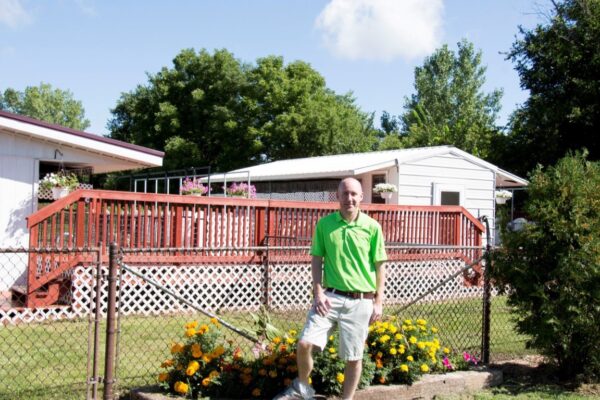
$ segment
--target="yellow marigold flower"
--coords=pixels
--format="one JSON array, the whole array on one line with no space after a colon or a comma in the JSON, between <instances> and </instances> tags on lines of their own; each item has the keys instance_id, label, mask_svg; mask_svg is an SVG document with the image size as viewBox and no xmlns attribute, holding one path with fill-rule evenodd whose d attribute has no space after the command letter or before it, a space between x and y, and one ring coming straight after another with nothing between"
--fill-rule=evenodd
<instances>
[{"instance_id":1,"label":"yellow marigold flower","mask_svg":"<svg viewBox=\"0 0 600 400\"><path fill-rule=\"evenodd\" d=\"M380 343L385 343L390 340L390 336L388 335L384 335L379 339Z\"/></svg>"},{"instance_id":2,"label":"yellow marigold flower","mask_svg":"<svg viewBox=\"0 0 600 400\"><path fill-rule=\"evenodd\" d=\"M200 326L197 332L199 334L203 334L207 332L208 332L209 328L210 327L206 324L204 324Z\"/></svg>"},{"instance_id":3,"label":"yellow marigold flower","mask_svg":"<svg viewBox=\"0 0 600 400\"><path fill-rule=\"evenodd\" d=\"M214 318L210 318L210 323L214 324L216 326L220 325L219 324L219 322L217 318L213 317Z\"/></svg>"},{"instance_id":4,"label":"yellow marigold flower","mask_svg":"<svg viewBox=\"0 0 600 400\"><path fill-rule=\"evenodd\" d=\"M210 378L207 377L202 380L202 386L207 387L209 386L211 382Z\"/></svg>"},{"instance_id":5,"label":"yellow marigold flower","mask_svg":"<svg viewBox=\"0 0 600 400\"><path fill-rule=\"evenodd\" d=\"M308 383L312 385L312 378L310 377L308 377Z\"/></svg>"},{"instance_id":6,"label":"yellow marigold flower","mask_svg":"<svg viewBox=\"0 0 600 400\"><path fill-rule=\"evenodd\" d=\"M297 331L293 329L292 329L288 331L288 334L293 337L297 335Z\"/></svg>"},{"instance_id":7,"label":"yellow marigold flower","mask_svg":"<svg viewBox=\"0 0 600 400\"><path fill-rule=\"evenodd\" d=\"M276 370L270 370L268 374L270 378L276 378L278 375Z\"/></svg>"},{"instance_id":8,"label":"yellow marigold flower","mask_svg":"<svg viewBox=\"0 0 600 400\"><path fill-rule=\"evenodd\" d=\"M190 328L185 331L185 336L189 338L195 336L196 332L197 331L193 328Z\"/></svg>"},{"instance_id":9,"label":"yellow marigold flower","mask_svg":"<svg viewBox=\"0 0 600 400\"><path fill-rule=\"evenodd\" d=\"M389 354L394 355L398 354L397 353L397 352L396 348L392 347L391 349L390 347Z\"/></svg>"},{"instance_id":10,"label":"yellow marigold flower","mask_svg":"<svg viewBox=\"0 0 600 400\"><path fill-rule=\"evenodd\" d=\"M370 325L368 329L369 332L373 332L374 328L375 328L374 325Z\"/></svg>"},{"instance_id":11,"label":"yellow marigold flower","mask_svg":"<svg viewBox=\"0 0 600 400\"><path fill-rule=\"evenodd\" d=\"M189 363L186 370L186 375L191 376L195 374L198 370L200 366L200 364L196 361L195 360L190 362Z\"/></svg>"},{"instance_id":12,"label":"yellow marigold flower","mask_svg":"<svg viewBox=\"0 0 600 400\"><path fill-rule=\"evenodd\" d=\"M225 348L222 346L218 346L214 351L214 352L217 357L223 355L225 352Z\"/></svg>"},{"instance_id":13,"label":"yellow marigold flower","mask_svg":"<svg viewBox=\"0 0 600 400\"><path fill-rule=\"evenodd\" d=\"M433 342L439 349L440 345L439 339L435 338L434 337Z\"/></svg>"},{"instance_id":14,"label":"yellow marigold flower","mask_svg":"<svg viewBox=\"0 0 600 400\"><path fill-rule=\"evenodd\" d=\"M431 330L431 332L435 334L436 333L438 332L438 328L434 327L432 327Z\"/></svg>"},{"instance_id":15,"label":"yellow marigold flower","mask_svg":"<svg viewBox=\"0 0 600 400\"><path fill-rule=\"evenodd\" d=\"M400 354L404 354L405 352L405 347L406 346L403 345L399 346L398 351Z\"/></svg>"},{"instance_id":16,"label":"yellow marigold flower","mask_svg":"<svg viewBox=\"0 0 600 400\"><path fill-rule=\"evenodd\" d=\"M296 340L293 338L288 337L286 340L287 343L291 345L295 343Z\"/></svg>"},{"instance_id":17,"label":"yellow marigold flower","mask_svg":"<svg viewBox=\"0 0 600 400\"><path fill-rule=\"evenodd\" d=\"M392 325L388 328L388 330L391 334L395 334L397 331L398 330L396 326Z\"/></svg>"},{"instance_id":18,"label":"yellow marigold flower","mask_svg":"<svg viewBox=\"0 0 600 400\"><path fill-rule=\"evenodd\" d=\"M272 343L276 345L280 344L282 340L280 337L275 337L274 339L273 337Z\"/></svg>"},{"instance_id":19,"label":"yellow marigold flower","mask_svg":"<svg viewBox=\"0 0 600 400\"><path fill-rule=\"evenodd\" d=\"M372 346L372 347L376 345L377 344L374 340L374 342L372 342L370 346Z\"/></svg>"},{"instance_id":20,"label":"yellow marigold flower","mask_svg":"<svg viewBox=\"0 0 600 400\"><path fill-rule=\"evenodd\" d=\"M185 324L184 326L186 330L189 329L196 329L198 325L198 323L197 321L193 321Z\"/></svg>"},{"instance_id":21,"label":"yellow marigold flower","mask_svg":"<svg viewBox=\"0 0 600 400\"><path fill-rule=\"evenodd\" d=\"M251 396L257 397L261 396L261 392L260 388L254 388L251 393L253 395Z\"/></svg>"},{"instance_id":22,"label":"yellow marigold flower","mask_svg":"<svg viewBox=\"0 0 600 400\"><path fill-rule=\"evenodd\" d=\"M420 370L425 373L429 371L429 367L425 364L423 364L420 366Z\"/></svg>"},{"instance_id":23,"label":"yellow marigold flower","mask_svg":"<svg viewBox=\"0 0 600 400\"><path fill-rule=\"evenodd\" d=\"M378 359L382 358L383 354L380 350L376 355L377 360Z\"/></svg>"},{"instance_id":24,"label":"yellow marigold flower","mask_svg":"<svg viewBox=\"0 0 600 400\"><path fill-rule=\"evenodd\" d=\"M168 368L173 366L174 365L174 361L171 359L167 359L169 360L165 360L161 365L162 368Z\"/></svg>"},{"instance_id":25,"label":"yellow marigold flower","mask_svg":"<svg viewBox=\"0 0 600 400\"><path fill-rule=\"evenodd\" d=\"M171 347L171 354L175 354L180 353L183 351L184 347L185 346L181 343L173 343Z\"/></svg>"},{"instance_id":26,"label":"yellow marigold flower","mask_svg":"<svg viewBox=\"0 0 600 400\"><path fill-rule=\"evenodd\" d=\"M169 373L165 372L166 373L160 373L158 376L158 381L160 382L164 382L168 381L169 377Z\"/></svg>"},{"instance_id":27,"label":"yellow marigold flower","mask_svg":"<svg viewBox=\"0 0 600 400\"><path fill-rule=\"evenodd\" d=\"M409 339L409 343L413 344L417 343L418 340L417 339L415 336L411 336Z\"/></svg>"},{"instance_id":28,"label":"yellow marigold flower","mask_svg":"<svg viewBox=\"0 0 600 400\"><path fill-rule=\"evenodd\" d=\"M385 333L386 329L382 327L381 327L377 329L376 332L378 334L380 334Z\"/></svg>"},{"instance_id":29,"label":"yellow marigold flower","mask_svg":"<svg viewBox=\"0 0 600 400\"><path fill-rule=\"evenodd\" d=\"M426 326L419 326L420 331L425 332L427 330Z\"/></svg>"},{"instance_id":30,"label":"yellow marigold flower","mask_svg":"<svg viewBox=\"0 0 600 400\"><path fill-rule=\"evenodd\" d=\"M387 322L383 322L381 325L384 329L388 329L389 325L389 322L385 321Z\"/></svg>"},{"instance_id":31,"label":"yellow marigold flower","mask_svg":"<svg viewBox=\"0 0 600 400\"><path fill-rule=\"evenodd\" d=\"M416 344L418 349L422 350L423 349L427 346L426 345L424 342L417 342Z\"/></svg>"},{"instance_id":32,"label":"yellow marigold flower","mask_svg":"<svg viewBox=\"0 0 600 400\"><path fill-rule=\"evenodd\" d=\"M410 319L405 319L404 322L405 325L410 325L412 324L412 320Z\"/></svg>"},{"instance_id":33,"label":"yellow marigold flower","mask_svg":"<svg viewBox=\"0 0 600 400\"><path fill-rule=\"evenodd\" d=\"M336 379L340 384L344 382L345 378L344 374L342 373L337 373L336 378Z\"/></svg>"},{"instance_id":34,"label":"yellow marigold flower","mask_svg":"<svg viewBox=\"0 0 600 400\"><path fill-rule=\"evenodd\" d=\"M447 347L446 346L443 350L444 355L445 354L449 354L450 353L450 349Z\"/></svg>"},{"instance_id":35,"label":"yellow marigold flower","mask_svg":"<svg viewBox=\"0 0 600 400\"><path fill-rule=\"evenodd\" d=\"M399 333L398 332L395 336L396 341L397 340L401 340L403 337L403 335Z\"/></svg>"},{"instance_id":36,"label":"yellow marigold flower","mask_svg":"<svg viewBox=\"0 0 600 400\"><path fill-rule=\"evenodd\" d=\"M413 356L409 356L411 355L407 356L407 361L411 362L415 360L414 359Z\"/></svg>"},{"instance_id":37,"label":"yellow marigold flower","mask_svg":"<svg viewBox=\"0 0 600 400\"><path fill-rule=\"evenodd\" d=\"M336 352L336 351L335 347L329 347L328 349L329 353L333 353L332 354Z\"/></svg>"},{"instance_id":38,"label":"yellow marigold flower","mask_svg":"<svg viewBox=\"0 0 600 400\"><path fill-rule=\"evenodd\" d=\"M174 385L174 390L178 393L183 394L187 394L189 387L186 383L179 381L177 381Z\"/></svg>"},{"instance_id":39,"label":"yellow marigold flower","mask_svg":"<svg viewBox=\"0 0 600 400\"><path fill-rule=\"evenodd\" d=\"M427 321L423 319L417 319L416 324L419 325L426 325L427 323Z\"/></svg>"},{"instance_id":40,"label":"yellow marigold flower","mask_svg":"<svg viewBox=\"0 0 600 400\"><path fill-rule=\"evenodd\" d=\"M202 361L204 361L206 363L210 363L212 360L211 356L206 354L205 353L202 357Z\"/></svg>"},{"instance_id":41,"label":"yellow marigold flower","mask_svg":"<svg viewBox=\"0 0 600 400\"><path fill-rule=\"evenodd\" d=\"M404 364L403 363L400 367L400 370L403 372L407 373L409 370L409 369L408 365Z\"/></svg>"},{"instance_id":42,"label":"yellow marigold flower","mask_svg":"<svg viewBox=\"0 0 600 400\"><path fill-rule=\"evenodd\" d=\"M334 336L332 335L330 335L328 339L331 341L335 340L334 339Z\"/></svg>"},{"instance_id":43,"label":"yellow marigold flower","mask_svg":"<svg viewBox=\"0 0 600 400\"><path fill-rule=\"evenodd\" d=\"M213 379L219 376L220 375L218 371L214 370L212 370L209 374L209 378Z\"/></svg>"}]
</instances>

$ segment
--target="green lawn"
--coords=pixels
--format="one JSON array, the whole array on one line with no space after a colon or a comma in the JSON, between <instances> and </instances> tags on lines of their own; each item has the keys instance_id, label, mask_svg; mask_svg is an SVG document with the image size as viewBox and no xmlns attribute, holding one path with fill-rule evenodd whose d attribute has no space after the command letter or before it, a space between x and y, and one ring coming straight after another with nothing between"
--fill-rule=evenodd
<instances>
[{"instance_id":1,"label":"green lawn","mask_svg":"<svg viewBox=\"0 0 600 400\"><path fill-rule=\"evenodd\" d=\"M87 320L79 320L0 327L0 399L76 399L85 398L89 324ZM132 387L153 383L162 361L169 357L170 342L182 339L183 325L190 320L207 320L203 315L186 315L166 316L162 315L149 317L122 317L120 326L119 355L117 370L117 387L123 391ZM439 328L441 342L458 351L468 350L479 353L481 342L481 301L477 299L431 304L414 305L400 313L401 318L424 318ZM524 338L514 334L504 299L495 298L492 305L492 360L495 354L513 357L525 354ZM305 311L278 313L271 314L272 324L283 329L300 328L305 318ZM252 319L248 312L224 313L223 318L234 325L252 330ZM242 348L249 349L251 342L233 333L228 333L226 337ZM100 375L104 375L103 357L104 353L105 327L104 322L101 326L101 340ZM398 307L389 307L385 313L394 314Z\"/></svg>"}]
</instances>

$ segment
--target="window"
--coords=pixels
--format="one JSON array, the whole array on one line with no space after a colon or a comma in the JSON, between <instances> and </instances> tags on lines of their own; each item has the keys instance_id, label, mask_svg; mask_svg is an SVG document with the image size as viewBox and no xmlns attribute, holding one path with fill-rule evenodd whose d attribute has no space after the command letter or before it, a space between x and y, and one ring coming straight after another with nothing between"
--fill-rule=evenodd
<instances>
[{"instance_id":1,"label":"window","mask_svg":"<svg viewBox=\"0 0 600 400\"><path fill-rule=\"evenodd\" d=\"M465 199L464 192L464 187L460 185L444 183L433 183L433 194L432 205L443 205L464 206Z\"/></svg>"},{"instance_id":2,"label":"window","mask_svg":"<svg viewBox=\"0 0 600 400\"><path fill-rule=\"evenodd\" d=\"M460 205L460 192L448 191L443 191L441 192L440 201L440 205Z\"/></svg>"}]
</instances>

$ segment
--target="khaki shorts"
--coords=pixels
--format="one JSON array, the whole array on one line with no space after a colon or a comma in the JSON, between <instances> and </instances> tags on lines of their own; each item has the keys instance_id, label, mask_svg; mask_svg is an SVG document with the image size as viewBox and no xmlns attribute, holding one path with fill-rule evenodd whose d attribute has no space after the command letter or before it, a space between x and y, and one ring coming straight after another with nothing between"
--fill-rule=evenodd
<instances>
[{"instance_id":1,"label":"khaki shorts","mask_svg":"<svg viewBox=\"0 0 600 400\"><path fill-rule=\"evenodd\" d=\"M364 347L368 332L369 321L373 311L373 299L353 299L337 294L325 292L331 303L331 308L328 314L324 317L317 314L313 307L309 312L305 326L300 337L301 339L318 347L323 350L327 343L328 338L337 323L339 327L339 339L340 346L339 350L340 358L347 361L361 360L363 356Z\"/></svg>"}]
</instances>

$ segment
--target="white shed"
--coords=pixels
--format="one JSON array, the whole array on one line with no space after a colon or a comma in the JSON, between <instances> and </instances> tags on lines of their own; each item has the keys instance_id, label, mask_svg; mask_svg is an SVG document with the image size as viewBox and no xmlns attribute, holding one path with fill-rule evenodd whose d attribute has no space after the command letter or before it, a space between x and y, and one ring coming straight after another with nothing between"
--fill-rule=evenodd
<instances>
[{"instance_id":1,"label":"white shed","mask_svg":"<svg viewBox=\"0 0 600 400\"><path fill-rule=\"evenodd\" d=\"M335 191L340 178L352 176L362 182L365 203L383 203L405 205L461 205L477 218L486 214L493 226L496 205L495 192L498 188L515 188L527 186L526 180L453 146L430 147L335 155L278 161L240 169L221 174L211 175L210 182L222 182L249 181L256 186L258 198L274 198L296 200L313 200L335 201ZM371 191L376 183L385 183L395 184L399 190L388 201Z\"/></svg>"},{"instance_id":2,"label":"white shed","mask_svg":"<svg viewBox=\"0 0 600 400\"><path fill-rule=\"evenodd\" d=\"M61 165L67 168L87 168L93 173L102 173L157 166L161 166L164 154L159 151L44 122L31 118L0 111L0 210L0 247L27 247L29 242L26 217L38 209L37 194L40 171Z\"/></svg>"}]
</instances>

